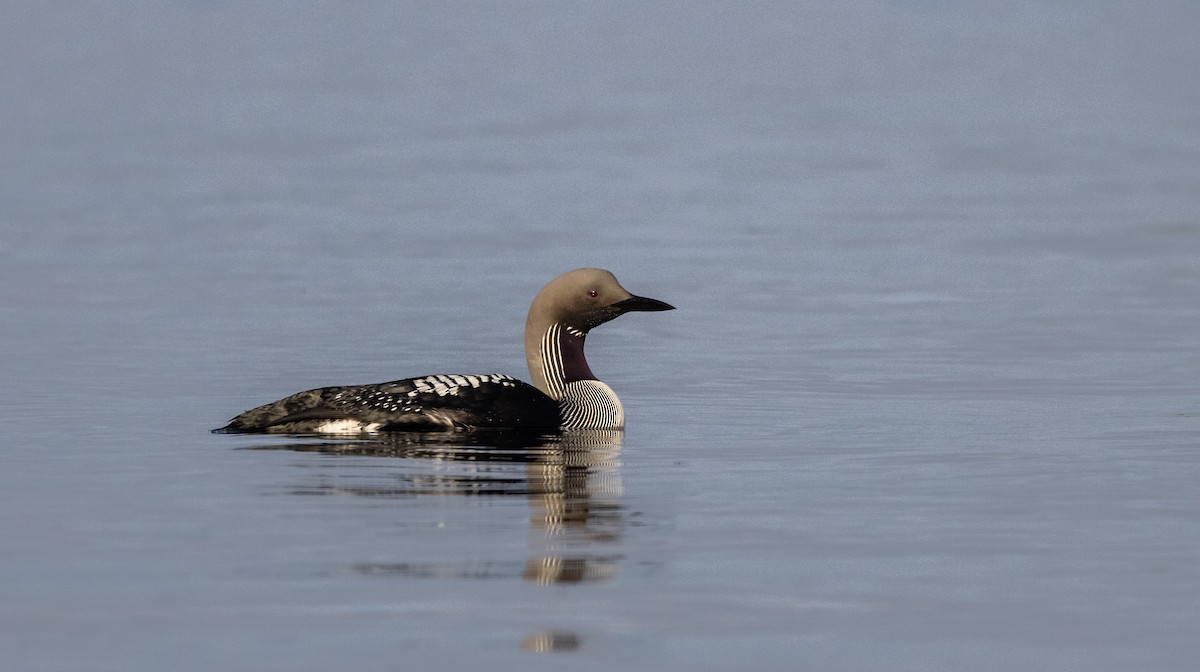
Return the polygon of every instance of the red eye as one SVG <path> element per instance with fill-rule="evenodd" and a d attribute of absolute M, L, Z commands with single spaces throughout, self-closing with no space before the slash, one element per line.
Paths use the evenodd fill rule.
<path fill-rule="evenodd" d="M 598 297 L 598 293 L 597 291 L 593 289 L 594 290 L 589 290 L 587 291 L 587 295 L 592 298 L 594 298 Z"/>

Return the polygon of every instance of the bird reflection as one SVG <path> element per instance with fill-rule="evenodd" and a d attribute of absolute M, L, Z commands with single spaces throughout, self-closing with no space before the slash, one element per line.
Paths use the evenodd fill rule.
<path fill-rule="evenodd" d="M 557 630 L 548 630 L 529 634 L 520 641 L 520 650 L 541 653 L 577 651 L 582 643 L 577 633 L 571 631 Z"/>
<path fill-rule="evenodd" d="M 412 460 L 402 472 L 390 475 L 385 483 L 351 484 L 328 475 L 318 476 L 317 482 L 288 490 L 295 495 L 343 495 L 397 499 L 431 495 L 478 497 L 525 497 L 530 506 L 531 554 L 522 567 L 491 561 L 366 563 L 355 565 L 352 570 L 363 574 L 427 578 L 483 579 L 518 577 L 537 584 L 569 584 L 602 582 L 616 577 L 620 554 L 588 552 L 598 546 L 614 545 L 623 536 L 624 518 L 619 456 L 622 432 L 598 430 L 545 434 L 505 431 L 426 433 L 396 433 L 366 440 L 324 441 L 257 445 L 251 449 L 314 452 L 335 456 L 391 457 Z"/>

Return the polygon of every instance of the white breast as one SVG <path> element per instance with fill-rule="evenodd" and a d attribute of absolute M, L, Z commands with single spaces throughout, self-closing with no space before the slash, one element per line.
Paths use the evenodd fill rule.
<path fill-rule="evenodd" d="M 597 380 L 583 380 L 565 384 L 560 402 L 563 415 L 563 429 L 621 429 L 624 425 L 624 417 L 623 406 L 615 393 L 607 384 Z"/>

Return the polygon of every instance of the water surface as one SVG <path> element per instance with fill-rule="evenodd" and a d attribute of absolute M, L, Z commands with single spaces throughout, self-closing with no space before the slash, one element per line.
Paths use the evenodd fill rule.
<path fill-rule="evenodd" d="M 1197 657 L 1200 445 L 1200 83 L 1193 3 L 843 3 L 527 5 L 136 2 L 119 6 L 13 7 L 1 28 L 0 175 L 0 656 L 9 670 L 275 670 L 576 667 L 596 669 L 1191 670 Z M 676 304 L 677 312 L 626 316 L 592 333 L 589 361 L 625 402 L 629 427 L 619 436 L 401 435 L 381 441 L 209 435 L 238 411 L 301 389 L 443 372 L 525 374 L 520 334 L 529 300 L 548 278 L 576 266 L 610 267 L 630 290 Z"/>

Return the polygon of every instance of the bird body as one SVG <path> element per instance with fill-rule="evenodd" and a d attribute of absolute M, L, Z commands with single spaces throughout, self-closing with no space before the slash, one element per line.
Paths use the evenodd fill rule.
<path fill-rule="evenodd" d="M 584 342 L 590 329 L 627 312 L 669 310 L 674 308 L 663 302 L 633 295 L 622 287 L 610 272 L 600 269 L 579 269 L 557 276 L 539 292 L 532 303 L 526 323 L 525 344 L 526 356 L 533 385 L 504 374 L 467 375 L 455 374 L 431 375 L 376 384 L 318 388 L 301 392 L 241 413 L 215 432 L 334 433 L 441 430 L 459 428 L 592 429 L 621 429 L 624 425 L 624 410 L 615 392 L 592 373 L 584 355 Z"/>

